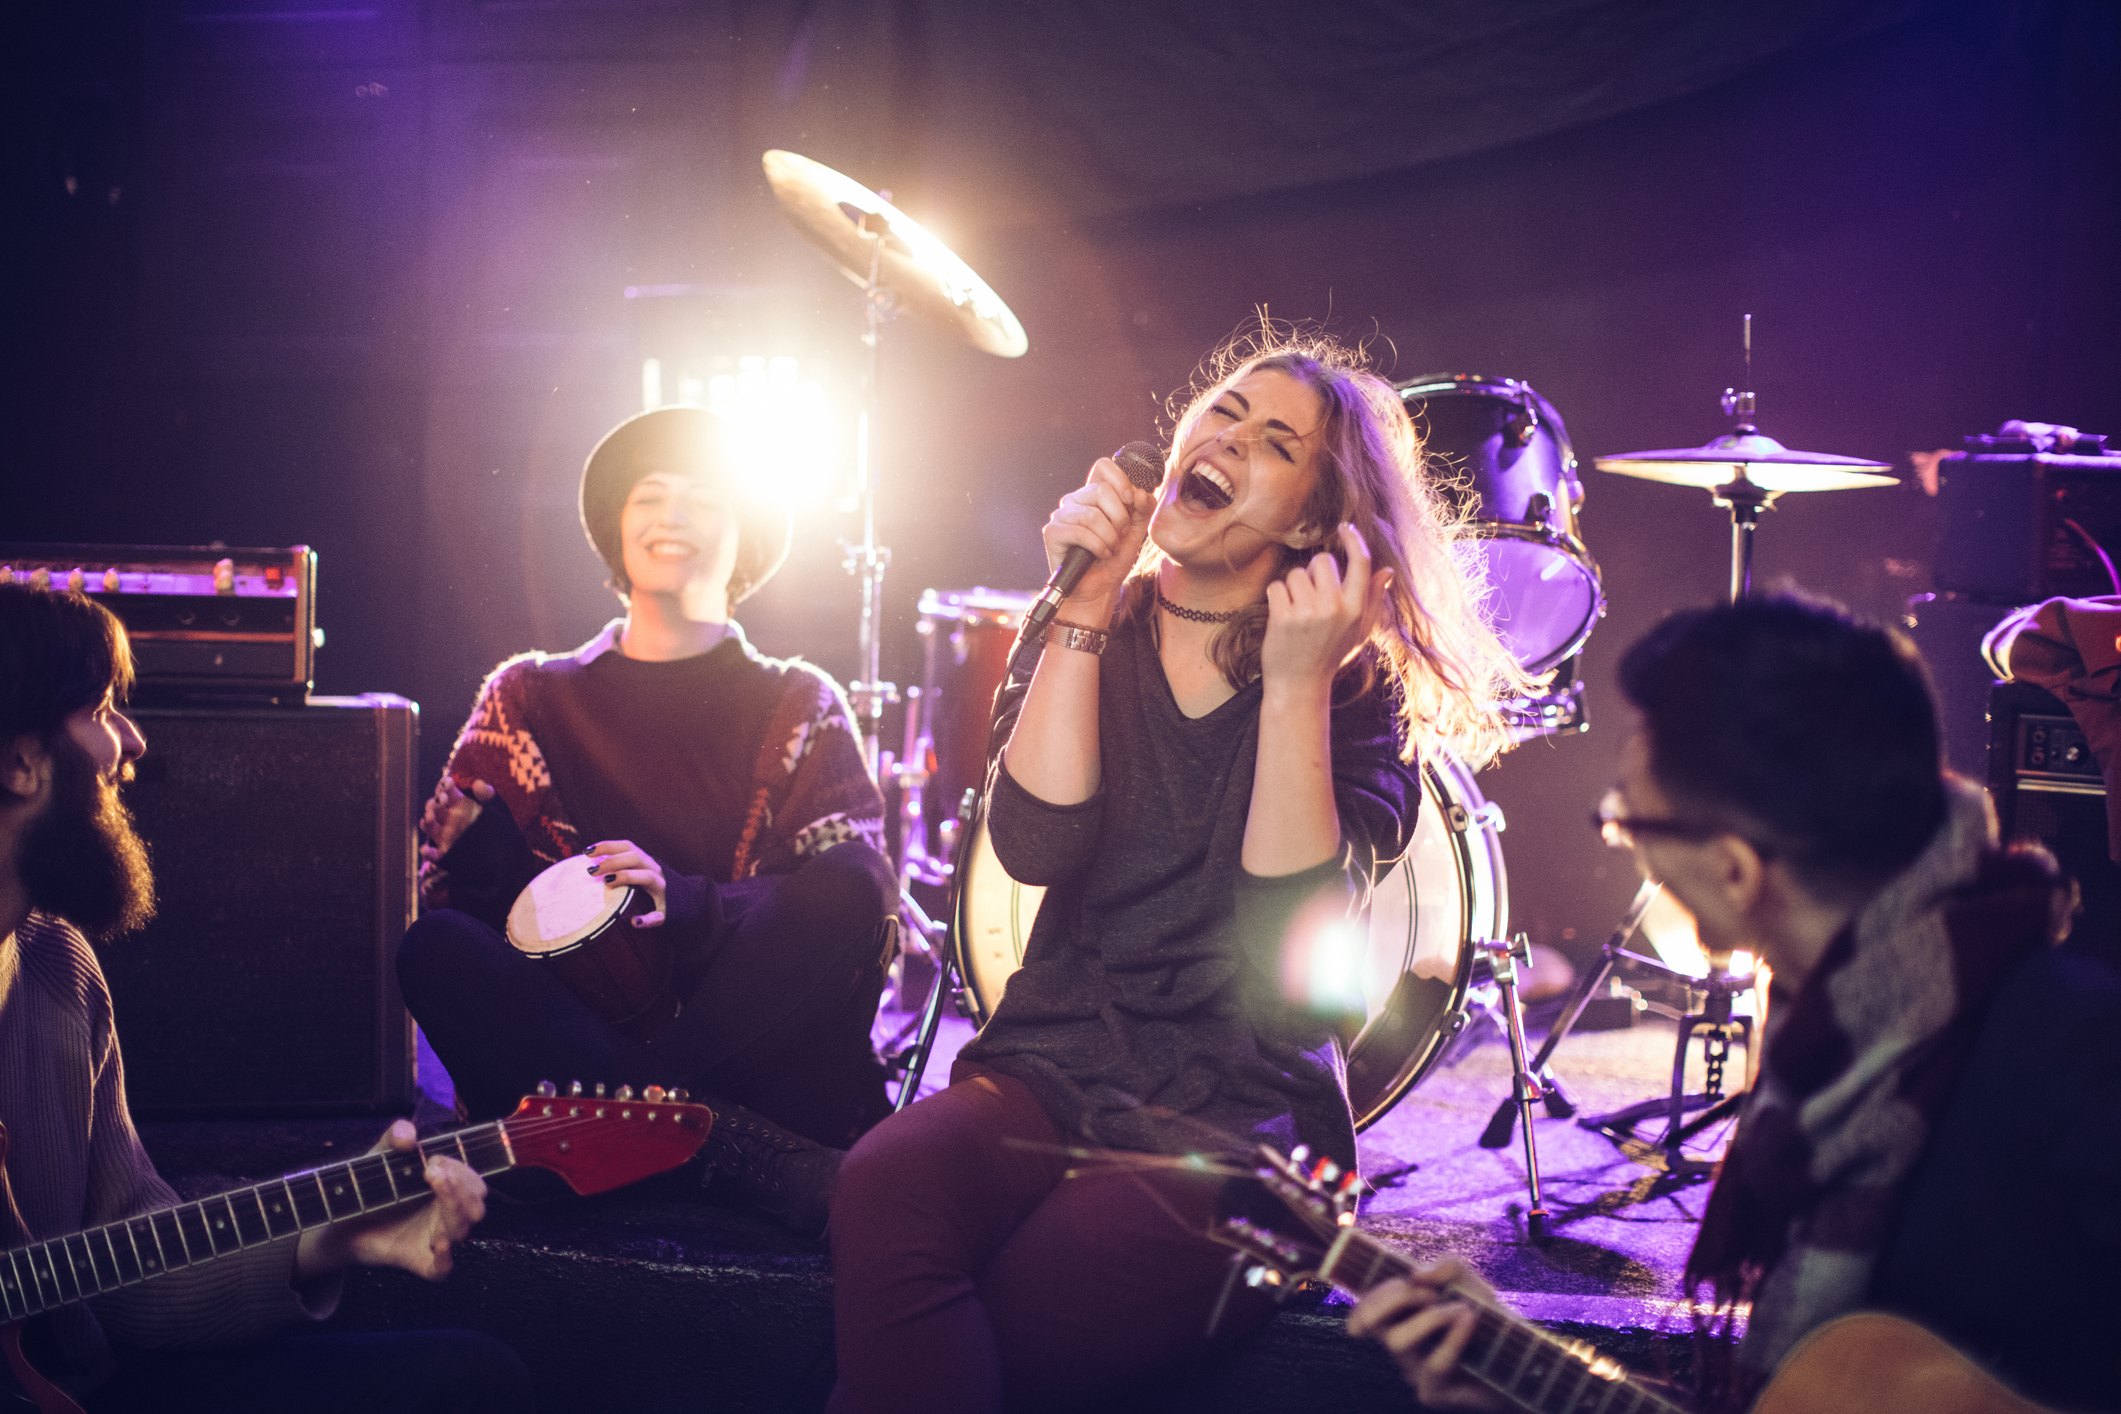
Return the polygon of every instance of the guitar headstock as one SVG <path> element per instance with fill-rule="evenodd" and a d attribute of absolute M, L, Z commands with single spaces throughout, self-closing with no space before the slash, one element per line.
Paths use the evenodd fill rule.
<path fill-rule="evenodd" d="M 705 1143 L 715 1117 L 707 1106 L 688 1103 L 684 1091 L 650 1085 L 637 1094 L 623 1084 L 608 1096 L 602 1084 L 586 1095 L 578 1082 L 563 1097 L 548 1082 L 522 1101 L 502 1125 L 515 1164 L 550 1169 L 582 1196 L 602 1193 L 679 1166 Z"/>
<path fill-rule="evenodd" d="M 1263 1144 L 1251 1179 L 1232 1180 L 1224 1186 L 1216 1224 L 1208 1235 L 1250 1257 L 1256 1265 L 1245 1278 L 1250 1285 L 1286 1286 L 1301 1280 L 1318 1279 L 1333 1244 L 1344 1228 L 1354 1226 L 1360 1179 L 1353 1171 L 1344 1172 L 1330 1158 L 1311 1159 L 1305 1146 L 1285 1156 Z"/>

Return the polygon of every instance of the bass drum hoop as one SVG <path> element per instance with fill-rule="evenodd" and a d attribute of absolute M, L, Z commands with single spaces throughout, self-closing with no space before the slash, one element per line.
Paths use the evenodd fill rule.
<path fill-rule="evenodd" d="M 1465 534 L 1478 541 L 1509 540 L 1524 542 L 1555 552 L 1586 577 L 1590 588 L 1590 603 L 1581 623 L 1570 634 L 1559 649 L 1552 649 L 1519 666 L 1534 677 L 1563 663 L 1580 650 L 1595 629 L 1606 608 L 1601 569 L 1582 541 L 1573 535 L 1511 522 L 1479 520 L 1466 523 Z"/>
<path fill-rule="evenodd" d="M 1457 958 L 1446 1000 L 1426 1032 L 1394 1065 L 1373 1093 L 1350 1097 L 1358 1132 L 1376 1123 L 1427 1075 L 1462 1028 L 1475 955 L 1473 937 L 1502 937 L 1507 929 L 1507 876 L 1495 829 L 1470 772 L 1453 758 L 1442 757 L 1422 765 L 1424 809 L 1432 814 L 1448 847 L 1458 923 Z M 951 909 L 950 947 L 965 1012 L 979 1030 L 991 1019 L 1015 965 L 1000 973 L 993 997 L 985 993 L 991 970 L 980 967 L 974 954 L 983 927 L 1019 966 L 1045 889 L 1019 883 L 1004 872 L 988 844 L 984 802 L 960 840 Z M 1408 854 L 1391 864 L 1373 892 L 1399 886 L 1406 895 L 1407 932 L 1399 948 L 1404 966 L 1410 969 L 1420 932 L 1419 890 L 1415 881 L 1414 841 L 1409 841 Z M 1366 1022 L 1346 1048 L 1351 1072 L 1361 1067 L 1373 1051 L 1404 1039 L 1405 1023 L 1389 1003 Z M 1005 917 L 991 922 L 972 916 L 990 868 L 1007 884 Z"/>

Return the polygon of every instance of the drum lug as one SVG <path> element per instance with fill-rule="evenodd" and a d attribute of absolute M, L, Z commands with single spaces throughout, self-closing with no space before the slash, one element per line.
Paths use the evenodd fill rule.
<path fill-rule="evenodd" d="M 1462 834 L 1476 827 L 1500 833 L 1506 829 L 1506 820 L 1499 804 L 1495 802 L 1484 802 L 1476 809 L 1470 811 L 1463 805 L 1454 801 L 1445 808 L 1446 821 L 1453 832 Z"/>
<path fill-rule="evenodd" d="M 972 1019 L 974 1015 L 973 1004 L 968 991 L 962 987 L 952 988 L 951 997 L 953 1006 L 958 1016 L 965 1019 Z"/>

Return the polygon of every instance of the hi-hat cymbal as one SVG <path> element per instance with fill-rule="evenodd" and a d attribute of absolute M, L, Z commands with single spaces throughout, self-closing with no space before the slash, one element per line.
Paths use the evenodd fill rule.
<path fill-rule="evenodd" d="M 1899 478 L 1882 474 L 1891 464 L 1856 458 L 1788 449 L 1772 438 L 1748 428 L 1718 438 L 1699 448 L 1644 451 L 1594 459 L 1598 469 L 1642 479 L 1713 490 L 1731 482 L 1749 482 L 1768 493 L 1801 492 L 1893 485 Z"/>
<path fill-rule="evenodd" d="M 878 282 L 903 307 L 956 329 L 975 347 L 1001 357 L 1019 357 L 1028 350 L 1028 337 L 1019 321 L 994 291 L 943 243 L 881 197 L 840 172 L 792 152 L 771 149 L 762 156 L 765 173 L 785 214 L 803 235 L 835 261 L 850 280 L 867 287 L 874 238 L 864 230 L 881 234 Z"/>

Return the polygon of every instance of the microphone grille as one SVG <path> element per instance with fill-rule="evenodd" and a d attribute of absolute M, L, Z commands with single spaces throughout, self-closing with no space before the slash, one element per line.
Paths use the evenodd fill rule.
<path fill-rule="evenodd" d="M 1148 441 L 1131 441 L 1114 453 L 1113 459 L 1134 486 L 1145 491 L 1153 491 L 1162 483 L 1164 452 L 1153 443 Z"/>

